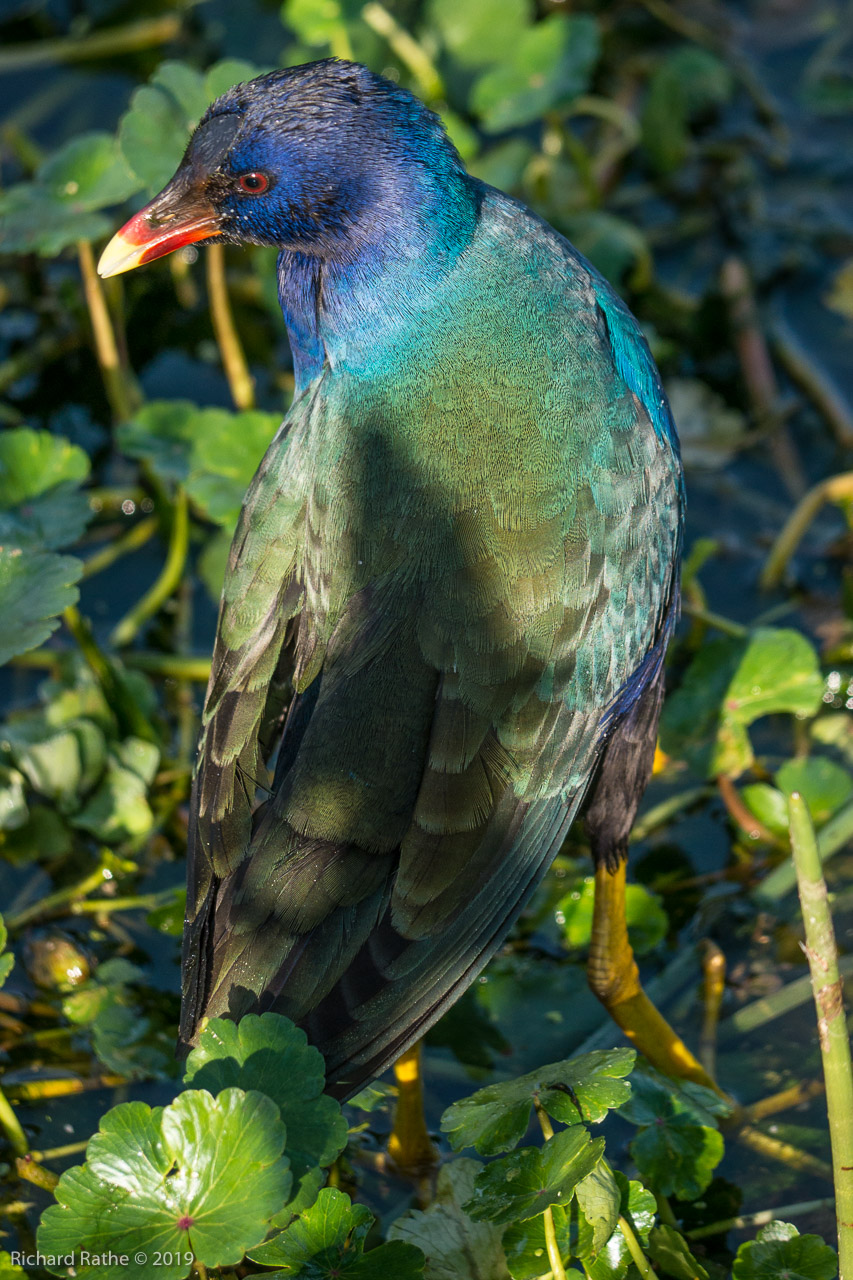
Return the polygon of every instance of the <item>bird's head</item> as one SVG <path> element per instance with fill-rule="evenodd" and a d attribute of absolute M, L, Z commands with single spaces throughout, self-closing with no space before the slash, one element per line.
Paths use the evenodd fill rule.
<path fill-rule="evenodd" d="M 98 265 L 102 277 L 121 273 L 195 242 L 249 243 L 280 246 L 329 260 L 353 261 L 367 244 L 380 245 L 394 230 L 395 221 L 413 217 L 427 219 L 439 210 L 449 226 L 468 209 L 467 176 L 437 117 L 407 91 L 356 65 L 332 59 L 270 73 L 228 91 L 212 105 L 193 134 L 179 168 L 167 186 L 113 237 Z"/>

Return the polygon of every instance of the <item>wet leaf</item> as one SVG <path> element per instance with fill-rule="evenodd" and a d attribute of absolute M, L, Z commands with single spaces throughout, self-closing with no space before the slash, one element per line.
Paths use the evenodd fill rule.
<path fill-rule="evenodd" d="M 650 1259 L 654 1265 L 674 1280 L 708 1280 L 708 1272 L 692 1255 L 684 1238 L 678 1231 L 667 1225 L 660 1225 L 653 1228 L 649 1234 L 647 1248 Z"/>
<path fill-rule="evenodd" d="M 33 789 L 43 796 L 55 800 L 63 811 L 68 812 L 76 808 L 82 795 L 93 787 L 100 777 L 107 762 L 107 746 L 102 731 L 90 719 L 70 720 L 56 730 L 43 715 L 37 713 L 12 720 L 3 727 L 3 741 L 12 758 Z"/>
<path fill-rule="evenodd" d="M 599 1162 L 604 1149 L 604 1139 L 593 1140 L 584 1128 L 571 1128 L 558 1133 L 541 1148 L 524 1148 L 489 1164 L 476 1177 L 473 1196 L 462 1208 L 474 1220 L 507 1223 L 533 1218 L 551 1205 L 568 1204 L 578 1183 L 589 1175 Z"/>
<path fill-rule="evenodd" d="M 137 773 L 120 765 L 115 755 L 111 755 L 105 776 L 92 795 L 81 808 L 74 813 L 70 820 L 73 826 L 83 829 L 107 843 L 116 843 L 145 836 L 154 825 L 154 815 L 147 798 L 147 784 Z"/>
<path fill-rule="evenodd" d="M 660 898 L 641 884 L 631 883 L 626 886 L 625 911 L 631 945 L 636 954 L 643 955 L 654 949 L 666 936 L 669 926 L 668 918 Z M 574 948 L 588 947 L 591 937 L 594 902 L 594 878 L 589 876 L 575 882 L 570 890 L 556 904 L 555 913 L 567 945 Z"/>
<path fill-rule="evenodd" d="M 0 915 L 0 988 L 4 985 L 6 979 L 14 966 L 14 956 L 5 950 L 8 939 L 8 933 L 3 919 Z"/>
<path fill-rule="evenodd" d="M 808 806 L 812 820 L 818 826 L 824 824 L 850 797 L 853 792 L 853 781 L 848 770 L 823 756 L 812 756 L 804 758 L 796 758 L 785 762 L 777 772 L 775 782 L 785 797 L 794 791 L 799 792 Z"/>
<path fill-rule="evenodd" d="M 475 84 L 471 96 L 471 105 L 489 132 L 497 132 L 529 123 L 546 112 L 564 105 L 586 90 L 599 55 L 599 36 L 596 21 L 588 15 L 567 16 L 553 14 L 526 29 L 514 43 L 511 57 L 486 71 Z"/>
<path fill-rule="evenodd" d="M 596 1256 L 611 1237 L 616 1228 L 620 1212 L 621 1195 L 613 1173 L 608 1165 L 603 1161 L 577 1186 L 575 1193 L 581 1212 L 592 1233 L 589 1249 L 591 1255 Z"/>
<path fill-rule="evenodd" d="M 774 1221 L 759 1231 L 755 1240 L 742 1243 L 738 1249 L 732 1268 L 734 1280 L 778 1280 L 783 1276 L 788 1280 L 833 1280 L 837 1273 L 837 1258 L 834 1250 L 815 1234 L 800 1235 L 793 1224 Z"/>
<path fill-rule="evenodd" d="M 47 552 L 22 551 L 18 548 L 3 546 L 0 551 L 0 665 L 42 643 L 59 625 L 58 615 L 68 606 L 76 603 L 79 596 L 76 584 L 83 570 L 82 562 L 74 558 Z"/>
<path fill-rule="evenodd" d="M 175 937 L 182 937 L 184 922 L 186 912 L 186 893 L 184 889 L 175 888 L 172 900 L 151 910 L 146 917 L 146 924 L 162 933 Z"/>
<path fill-rule="evenodd" d="M 185 484 L 190 497 L 198 509 L 208 518 L 233 531 L 248 486 L 281 421 L 280 415 L 251 410 L 237 413 L 215 408 L 200 408 L 187 401 L 158 401 L 144 406 L 133 420 L 119 429 L 120 444 L 126 454 L 145 460 L 164 482 Z"/>
<path fill-rule="evenodd" d="M 130 170 L 114 135 L 103 132 L 90 132 L 74 138 L 45 161 L 37 170 L 36 180 L 58 200 L 70 201 L 77 210 L 94 211 L 120 203 L 139 190 L 140 181 Z"/>
<path fill-rule="evenodd" d="M 88 477 L 90 466 L 88 457 L 82 450 L 60 437 L 26 428 L 13 428 L 0 432 L 0 545 L 12 545 L 22 548 L 55 549 L 73 543 L 82 533 L 92 514 L 87 496 L 79 490 L 79 484 Z"/>
<path fill-rule="evenodd" d="M 631 1087 L 624 1078 L 631 1072 L 636 1053 L 628 1048 L 608 1051 L 598 1051 L 552 1064 L 508 1082 L 488 1086 L 452 1105 L 442 1116 L 441 1127 L 455 1149 L 472 1145 L 481 1154 L 492 1155 L 513 1148 L 526 1133 L 536 1099 L 550 1117 L 568 1125 L 597 1122 L 612 1108 L 620 1107 L 630 1095 Z"/>
<path fill-rule="evenodd" d="M 502 1230 L 488 1222 L 475 1222 L 460 1207 L 473 1196 L 475 1178 L 483 1166 L 478 1162 L 464 1157 L 443 1166 L 439 1171 L 435 1199 L 425 1212 L 413 1210 L 391 1224 L 387 1238 L 403 1240 L 420 1248 L 426 1257 L 425 1280 L 508 1280 L 509 1273 L 501 1242 Z"/>
<path fill-rule="evenodd" d="M 64 1255 L 85 1250 L 92 1253 L 147 1254 L 148 1261 L 134 1264 L 136 1280 L 181 1280 L 188 1275 L 193 1255 L 209 1267 L 235 1265 L 265 1236 L 270 1218 L 283 1207 L 292 1179 L 286 1158 L 281 1157 L 286 1132 L 273 1102 L 259 1094 L 229 1088 L 216 1098 L 202 1091 L 185 1091 L 172 1105 L 152 1110 L 140 1101 L 119 1105 L 107 1113 L 87 1149 L 87 1162 L 62 1175 L 55 1193 L 58 1203 L 44 1212 L 38 1234 L 38 1249 L 45 1254 Z M 123 1280 L 127 1266 L 77 1266 L 74 1275 L 109 1280 Z M 174 1259 L 157 1265 L 157 1253 Z M 56 1274 L 70 1275 L 68 1268 L 56 1268 Z"/>
<path fill-rule="evenodd" d="M 620 1109 L 620 1116 L 641 1127 L 629 1148 L 642 1178 L 662 1195 L 676 1195 L 683 1199 L 695 1199 L 709 1184 L 714 1170 L 722 1158 L 724 1147 L 722 1136 L 716 1127 L 716 1116 L 727 1111 L 727 1105 L 709 1090 L 686 1082 L 672 1082 L 647 1067 L 633 1072 L 631 1099 Z"/>
<path fill-rule="evenodd" d="M 283 1268 L 270 1276 L 298 1276 L 308 1280 L 325 1280 L 332 1277 L 350 1277 L 354 1280 L 414 1280 L 423 1274 L 424 1259 L 420 1250 L 408 1243 L 396 1240 L 364 1253 L 364 1240 L 373 1220 L 372 1214 L 363 1205 L 353 1205 L 344 1193 L 328 1188 L 320 1192 L 314 1205 L 309 1208 L 285 1231 L 251 1252 L 252 1260 L 267 1266 L 278 1266 Z"/>
<path fill-rule="evenodd" d="M 287 1153 L 297 1176 L 313 1165 L 330 1165 L 345 1146 L 347 1129 L 339 1104 L 323 1093 L 325 1081 L 325 1066 L 320 1052 L 308 1043 L 306 1034 L 288 1019 L 273 1013 L 244 1016 L 238 1024 L 222 1019 L 211 1019 L 186 1062 L 185 1083 L 215 1092 L 232 1085 L 261 1091 L 275 1102 L 287 1127 Z"/>
<path fill-rule="evenodd" d="M 815 714 L 821 702 L 823 687 L 815 651 L 802 634 L 788 629 L 758 628 L 745 639 L 726 638 L 704 644 L 689 667 L 682 684 L 666 702 L 661 724 L 661 747 L 669 756 L 686 756 L 696 770 L 711 777 L 723 773 L 736 778 L 753 763 L 753 754 L 746 728 L 762 716 L 782 712 L 803 716 Z"/>
<path fill-rule="evenodd" d="M 769 830 L 781 836 L 788 835 L 788 808 L 785 796 L 776 788 L 765 782 L 745 785 L 740 791 L 740 795 L 750 812 Z"/>

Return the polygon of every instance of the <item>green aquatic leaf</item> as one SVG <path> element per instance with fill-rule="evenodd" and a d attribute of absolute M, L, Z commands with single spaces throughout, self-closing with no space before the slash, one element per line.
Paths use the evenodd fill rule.
<path fill-rule="evenodd" d="M 649 1234 L 647 1249 L 651 1262 L 673 1280 L 709 1280 L 708 1273 L 691 1253 L 686 1241 L 679 1231 L 668 1225 L 663 1224 L 654 1227 Z"/>
<path fill-rule="evenodd" d="M 8 933 L 2 915 L 0 915 L 0 988 L 4 985 L 6 979 L 14 966 L 14 956 L 5 950 L 8 939 Z"/>
<path fill-rule="evenodd" d="M 25 825 L 29 816 L 25 795 L 24 776 L 19 770 L 4 764 L 0 764 L 0 831 L 10 831 L 18 829 Z"/>
<path fill-rule="evenodd" d="M 536 1216 L 551 1205 L 568 1204 L 578 1184 L 592 1172 L 603 1154 L 604 1139 L 592 1140 L 586 1129 L 572 1128 L 557 1133 L 541 1148 L 525 1148 L 493 1162 L 483 1169 L 475 1180 L 473 1197 L 462 1207 L 469 1216 L 478 1221 L 488 1220 L 499 1224 L 523 1220 Z"/>
<path fill-rule="evenodd" d="M 799 792 L 809 809 L 812 820 L 816 826 L 821 826 L 843 805 L 848 801 L 853 793 L 853 780 L 848 770 L 823 755 L 787 760 L 776 773 L 776 785 L 786 796 L 795 791 Z"/>
<path fill-rule="evenodd" d="M 17 1277 L 25 1277 L 26 1273 L 21 1266 L 13 1262 L 10 1253 L 6 1251 L 0 1251 L 0 1280 L 17 1280 Z"/>
<path fill-rule="evenodd" d="M 76 584 L 83 571 L 82 562 L 75 558 L 48 552 L 36 552 L 3 545 L 0 549 L 0 665 L 42 643 L 59 625 L 58 615 L 67 607 L 77 602 L 79 594 Z"/>
<path fill-rule="evenodd" d="M 527 1129 L 536 1099 L 551 1117 L 569 1125 L 600 1121 L 610 1109 L 621 1106 L 630 1095 L 631 1087 L 624 1078 L 630 1073 L 636 1056 L 632 1049 L 618 1049 L 591 1053 L 548 1065 L 511 1081 L 489 1086 L 452 1105 L 442 1116 L 441 1126 L 455 1149 L 472 1145 L 481 1154 L 489 1155 L 509 1150 L 520 1141 Z"/>
<path fill-rule="evenodd" d="M 71 852 L 73 841 L 71 833 L 63 819 L 56 810 L 43 805 L 31 804 L 26 822 L 22 826 L 0 833 L 0 853 L 4 861 L 14 866 L 23 865 L 41 858 L 46 862 L 65 856 Z"/>
<path fill-rule="evenodd" d="M 576 1188 L 575 1195 L 584 1218 L 593 1234 L 588 1252 L 595 1257 L 611 1237 L 616 1227 L 620 1213 L 621 1195 L 613 1172 L 603 1160 Z"/>
<path fill-rule="evenodd" d="M 119 123 L 119 144 L 125 161 L 141 183 L 153 194 L 160 190 L 171 178 L 182 158 L 192 131 L 213 100 L 235 84 L 255 77 L 265 69 L 240 59 L 223 59 L 203 74 L 183 62 L 168 60 L 160 64 L 148 84 L 137 89 L 131 97 L 129 108 Z"/>
<path fill-rule="evenodd" d="M 709 1090 L 686 1082 L 671 1081 L 649 1068 L 641 1068 L 632 1073 L 632 1096 L 620 1111 L 621 1116 L 639 1127 L 639 1132 L 630 1145 L 630 1152 L 643 1179 L 663 1195 L 675 1195 L 683 1199 L 695 1199 L 708 1185 L 724 1151 L 723 1138 L 715 1126 L 717 1116 L 728 1111 L 727 1104 Z"/>
<path fill-rule="evenodd" d="M 742 1243 L 738 1249 L 732 1268 L 734 1280 L 789 1280 L 834 1280 L 838 1269 L 836 1252 L 815 1234 L 800 1235 L 795 1226 L 775 1220 L 759 1231 L 755 1240 Z"/>
<path fill-rule="evenodd" d="M 724 773 L 736 778 L 754 762 L 747 727 L 765 715 L 782 712 L 800 716 L 814 715 L 822 702 L 823 684 L 814 647 L 798 631 L 759 627 L 744 639 L 725 638 L 703 645 L 692 662 L 679 689 L 667 699 L 661 723 L 661 749 L 675 757 L 686 756 L 696 770 L 709 777 Z"/>
<path fill-rule="evenodd" d="M 164 483 L 184 483 L 194 504 L 207 518 L 233 531 L 246 490 L 281 421 L 280 414 L 251 410 L 236 412 L 215 408 L 201 408 L 188 401 L 159 401 L 144 406 L 132 421 L 119 428 L 119 442 L 124 453 L 146 461 Z"/>
<path fill-rule="evenodd" d="M 267 1266 L 278 1266 L 282 1269 L 271 1276 L 298 1276 L 306 1280 L 325 1280 L 332 1277 L 349 1277 L 353 1280 L 414 1280 L 423 1275 L 424 1259 L 420 1249 L 397 1239 L 380 1246 L 367 1253 L 363 1253 L 365 1237 L 373 1222 L 373 1216 L 366 1207 L 352 1204 L 348 1196 L 328 1187 L 320 1192 L 314 1204 L 303 1212 L 291 1226 L 259 1247 L 250 1250 L 251 1260 Z"/>
<path fill-rule="evenodd" d="M 671 174 L 687 159 L 691 144 L 689 124 L 696 115 L 725 103 L 731 96 L 733 84 L 732 74 L 727 65 L 713 54 L 695 45 L 685 45 L 666 56 L 652 77 L 646 102 L 642 115 L 642 138 L 645 149 L 658 173 Z"/>
<path fill-rule="evenodd" d="M 105 774 L 95 791 L 70 819 L 72 825 L 87 831 L 100 840 L 112 844 L 145 836 L 154 826 L 154 815 L 147 798 L 148 785 L 136 772 L 121 765 L 112 752 Z"/>
<path fill-rule="evenodd" d="M 2 742 L 19 769 L 36 792 L 55 801 L 63 811 L 68 812 L 78 807 L 81 797 L 92 788 L 101 776 L 107 763 L 107 745 L 102 730 L 88 719 L 70 720 L 56 729 L 41 712 L 11 720 L 2 728 Z"/>
<path fill-rule="evenodd" d="M 461 67 L 472 70 L 503 64 L 512 60 L 518 45 L 531 25 L 532 12 L 529 0 L 430 0 L 426 10 L 427 25 Z"/>
<path fill-rule="evenodd" d="M 88 1146 L 86 1163 L 63 1174 L 54 1192 L 58 1203 L 44 1211 L 38 1233 L 38 1249 L 49 1256 L 88 1253 L 135 1256 L 133 1273 L 137 1280 L 184 1280 L 195 1256 L 208 1267 L 235 1266 L 266 1234 L 271 1217 L 281 1209 L 289 1193 L 292 1179 L 287 1160 L 281 1156 L 286 1134 L 275 1105 L 262 1095 L 230 1088 L 215 1098 L 202 1091 L 186 1091 L 167 1107 L 153 1110 L 141 1102 L 124 1103 L 108 1111 Z M 73 1275 L 100 1280 L 125 1280 L 126 1265 L 93 1266 L 82 1263 L 74 1268 Z M 68 1267 L 57 1267 L 54 1274 L 71 1275 Z"/>
<path fill-rule="evenodd" d="M 36 181 L 52 193 L 58 200 L 69 201 L 79 210 L 94 211 L 123 202 L 141 188 L 139 180 L 130 170 L 113 134 L 97 131 L 78 135 L 42 163 L 36 173 Z"/>
<path fill-rule="evenodd" d="M 110 220 L 102 213 L 78 209 L 69 201 L 61 201 L 34 183 L 21 183 L 0 194 L 0 250 L 4 253 L 37 253 L 45 257 L 55 257 L 65 249 L 81 240 L 96 240 L 106 235 L 111 227 Z"/>
<path fill-rule="evenodd" d="M 564 106 L 587 89 L 591 75 L 599 56 L 599 32 L 595 19 L 585 14 L 570 16 L 553 14 L 529 27 L 514 41 L 510 58 L 490 67 L 476 82 L 471 93 L 471 105 L 487 131 L 496 132 L 531 123 L 548 111 Z"/>
<path fill-rule="evenodd" d="M 767 783 L 756 783 L 746 785 L 739 790 L 741 798 L 751 813 L 769 830 L 784 837 L 788 831 L 788 807 L 786 797 L 775 787 Z"/>
<path fill-rule="evenodd" d="M 87 455 L 78 447 L 48 432 L 21 427 L 0 432 L 0 545 L 52 550 L 75 542 L 83 532 L 92 514 L 87 496 L 78 487 L 89 476 L 90 464 Z"/>
<path fill-rule="evenodd" d="M 641 884 L 626 884 L 625 911 L 631 945 L 636 955 L 643 955 L 654 949 L 667 935 L 669 924 L 667 915 L 660 898 Z M 593 877 L 589 876 L 577 880 L 555 906 L 555 914 L 567 944 L 574 948 L 586 948 L 591 940 L 595 887 Z"/>
<path fill-rule="evenodd" d="M 214 1092 L 233 1085 L 262 1092 L 275 1102 L 287 1127 L 287 1153 L 297 1177 L 312 1165 L 330 1165 L 346 1144 L 347 1126 L 338 1103 L 324 1093 L 325 1067 L 320 1051 L 308 1044 L 306 1033 L 287 1018 L 271 1013 L 244 1016 L 238 1024 L 224 1019 L 210 1019 L 186 1062 L 185 1083 Z"/>
<path fill-rule="evenodd" d="M 461 1207 L 474 1195 L 474 1182 L 483 1165 L 473 1159 L 461 1158 L 441 1167 L 438 1176 L 435 1198 L 425 1211 L 411 1210 L 392 1224 L 388 1232 L 388 1238 L 402 1240 L 418 1247 L 426 1257 L 424 1272 L 425 1280 L 508 1280 L 510 1274 L 501 1242 L 502 1230 L 490 1222 L 474 1222 Z"/>

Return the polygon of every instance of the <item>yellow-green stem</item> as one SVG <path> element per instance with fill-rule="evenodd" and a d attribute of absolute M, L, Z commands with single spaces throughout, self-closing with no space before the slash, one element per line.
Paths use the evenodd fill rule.
<path fill-rule="evenodd" d="M 207 683 L 210 672 L 210 662 L 209 658 L 163 654 L 145 651 L 133 651 L 124 655 L 122 660 L 126 667 L 142 670 L 154 676 L 187 680 L 199 683 Z M 27 669 L 52 670 L 57 668 L 65 650 L 36 649 L 11 659 L 10 665 Z"/>
<path fill-rule="evenodd" d="M 560 1253 L 552 1210 L 550 1206 L 543 1213 L 544 1230 L 549 1262 L 554 1280 L 567 1280 L 564 1264 Z M 546 1111 L 536 1098 L 534 1105 L 537 1117 L 545 1139 L 548 1142 L 554 1135 L 554 1130 Z"/>
<path fill-rule="evenodd" d="M 112 56 L 168 43 L 180 34 L 182 19 L 181 14 L 170 14 L 96 32 L 80 39 L 66 39 L 42 40 L 10 46 L 0 54 L 0 72 L 12 70 L 19 71 L 32 67 Z"/>
<path fill-rule="evenodd" d="M 83 578 L 88 578 L 108 568 L 124 555 L 140 548 L 151 538 L 158 528 L 158 519 L 154 516 L 149 516 L 139 522 L 122 535 L 86 559 L 84 563 Z"/>
<path fill-rule="evenodd" d="M 19 1156 L 15 1162 L 16 1170 L 20 1178 L 52 1193 L 60 1179 L 57 1174 L 26 1156 Z"/>
<path fill-rule="evenodd" d="M 84 293 L 92 326 L 96 356 L 113 417 L 117 423 L 129 419 L 141 401 L 131 373 L 122 366 L 112 321 L 107 305 L 100 278 L 97 273 L 91 244 L 85 240 L 79 240 L 77 245 L 79 262 L 84 288 Z"/>
<path fill-rule="evenodd" d="M 12 1148 L 16 1155 L 23 1156 L 27 1154 L 29 1146 L 26 1136 L 14 1110 L 4 1092 L 0 1088 L 0 1123 Z"/>
<path fill-rule="evenodd" d="M 391 49 L 416 79 L 421 95 L 429 102 L 442 101 L 445 97 L 445 87 L 441 75 L 423 48 L 383 5 L 374 0 L 362 7 L 361 15 L 366 24 L 387 41 Z"/>
<path fill-rule="evenodd" d="M 144 623 L 155 614 L 177 589 L 185 568 L 189 544 L 189 518 L 188 499 L 185 491 L 181 486 L 176 495 L 172 526 L 167 557 L 162 570 L 156 581 L 117 625 L 110 636 L 111 643 L 116 649 L 130 644 Z"/>
<path fill-rule="evenodd" d="M 840 1280 L 853 1280 L 853 1071 L 833 924 L 814 831 L 806 802 L 796 791 L 789 796 L 789 823 L 806 939 L 805 950 L 810 965 L 825 1083 L 836 1203 Z"/>
<path fill-rule="evenodd" d="M 79 1154 L 86 1150 L 89 1139 L 43 1150 L 33 1151 L 29 1153 L 32 1160 L 41 1163 L 48 1160 L 61 1159 L 71 1155 Z"/>
<path fill-rule="evenodd" d="M 214 331 L 232 398 L 237 409 L 244 410 L 254 407 L 254 384 L 234 322 L 226 283 L 224 245 L 214 244 L 207 248 L 206 266 L 209 302 Z"/>
<path fill-rule="evenodd" d="M 835 1202 L 833 1197 L 806 1202 L 802 1202 L 730 1218 L 695 1228 L 684 1233 L 689 1240 L 697 1240 L 723 1234 L 731 1230 L 749 1229 L 766 1225 L 772 1221 L 788 1221 L 793 1218 L 805 1216 L 809 1214 L 834 1207 Z"/>
<path fill-rule="evenodd" d="M 767 589 L 777 585 L 783 576 L 785 569 L 806 531 L 820 509 L 827 502 L 839 502 L 845 500 L 853 500 L 853 472 L 847 472 L 829 478 L 816 485 L 805 494 L 793 511 L 775 541 L 762 570 L 759 581 L 761 588 Z"/>
<path fill-rule="evenodd" d="M 5 923 L 10 932 L 15 932 L 37 920 L 50 916 L 58 909 L 65 907 L 75 899 L 82 898 L 105 883 L 104 866 L 100 864 L 97 869 L 76 883 L 39 899 L 38 901 L 14 915 L 6 918 Z"/>
<path fill-rule="evenodd" d="M 644 1253 L 631 1225 L 625 1217 L 619 1216 L 618 1224 L 622 1232 L 633 1261 L 644 1280 L 657 1280 L 656 1274 Z"/>

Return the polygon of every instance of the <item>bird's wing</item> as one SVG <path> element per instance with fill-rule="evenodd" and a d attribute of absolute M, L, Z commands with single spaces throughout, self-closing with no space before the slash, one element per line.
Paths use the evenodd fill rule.
<path fill-rule="evenodd" d="M 185 962 L 184 1035 L 191 1039 L 200 1016 L 274 1009 L 303 1024 L 325 1056 L 333 1090 L 351 1095 L 424 1031 L 488 961 L 552 859 L 579 807 L 609 732 L 608 710 L 659 639 L 670 604 L 679 533 L 678 466 L 645 406 L 607 352 L 607 317 L 600 311 L 571 337 L 577 349 L 592 323 L 599 325 L 586 363 L 581 352 L 568 405 L 544 385 L 537 417 L 530 419 L 531 386 L 499 385 L 490 400 L 458 359 L 448 375 L 447 402 L 474 463 L 440 471 L 450 420 L 438 381 L 418 400 L 417 388 L 404 388 L 393 408 L 355 398 L 318 400 L 305 412 L 287 461 L 273 450 L 253 487 L 237 535 L 221 618 L 196 787 L 195 883 Z M 290 663 L 294 688 L 271 797 L 252 815 L 261 726 L 279 713 L 269 691 Z M 433 431 L 429 456 L 407 449 L 401 405 Z M 293 492 L 293 469 L 310 480 L 301 500 Z M 554 406 L 544 428 L 541 404 Z M 320 436 L 326 465 L 316 465 Z"/>

